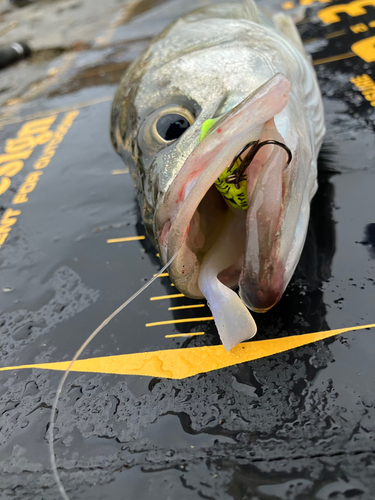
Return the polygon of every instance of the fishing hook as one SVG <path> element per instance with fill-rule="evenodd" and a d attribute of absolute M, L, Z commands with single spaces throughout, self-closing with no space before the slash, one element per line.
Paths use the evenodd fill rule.
<path fill-rule="evenodd" d="M 280 147 L 285 150 L 288 155 L 287 163 L 284 168 L 288 167 L 292 159 L 292 152 L 285 144 L 275 140 L 267 140 L 260 143 L 257 141 L 253 141 L 244 146 L 241 150 L 236 156 L 228 169 L 229 173 L 238 160 L 240 160 L 241 164 L 237 171 L 226 178 L 226 182 L 235 184 L 236 188 L 239 189 L 239 182 L 244 179 L 243 176 L 244 173 L 256 155 L 263 146 L 268 145 L 276 145 Z M 251 148 L 248 152 L 242 161 L 240 157 L 242 153 L 250 147 Z"/>

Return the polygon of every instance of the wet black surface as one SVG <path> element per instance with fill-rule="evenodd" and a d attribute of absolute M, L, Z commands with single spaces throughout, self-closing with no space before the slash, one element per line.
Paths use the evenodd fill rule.
<path fill-rule="evenodd" d="M 71 374 L 62 394 L 55 431 L 55 448 L 61 479 L 71 499 L 154 498 L 270 500 L 313 499 L 373 499 L 375 495 L 375 330 L 362 330 L 263 359 L 180 380 L 134 376 Z M 64 81 L 47 97 L 25 104 L 17 118 L 0 132 L 4 149 L 6 139 L 15 138 L 23 123 L 36 111 L 50 116 L 55 108 L 70 107 L 80 111 L 25 204 L 13 205 L 13 197 L 45 147 L 39 144 L 1 198 L 1 216 L 7 208 L 22 210 L 0 250 L 1 282 L 0 350 L 2 367 L 71 359 L 78 347 L 95 327 L 159 269 L 158 258 L 148 240 L 107 244 L 107 240 L 144 234 L 129 174 L 112 174 L 125 167 L 111 148 L 108 129 L 111 100 L 120 71 L 139 50 L 129 43 L 133 32 L 146 39 L 154 30 L 183 11 L 180 3 L 142 2 L 114 35 L 117 48 L 82 54 Z M 375 138 L 373 109 L 349 79 L 367 73 L 375 79 L 373 64 L 353 57 L 316 66 L 324 97 L 328 130 L 320 161 L 319 190 L 314 200 L 307 244 L 296 275 L 280 303 L 266 315 L 257 315 L 258 340 L 374 323 L 375 276 L 374 241 Z M 0 499 L 56 499 L 60 497 L 50 470 L 46 436 L 52 403 L 61 373 L 27 369 L 0 373 Z M 168 307 L 195 303 L 185 298 L 150 301 L 149 297 L 176 294 L 167 277 L 160 279 L 107 327 L 84 353 L 83 358 L 172 348 L 209 345 L 219 343 L 213 321 L 145 327 L 146 323 L 182 318 L 211 316 L 207 308 L 168 311 Z M 315 5 L 306 12 L 310 21 L 299 26 L 304 39 L 320 38 L 306 46 L 315 60 L 351 51 L 351 44 L 369 33 L 354 34 L 348 26 L 373 19 L 374 9 L 368 7 L 368 14 L 324 28 L 314 14 L 326 5 Z M 168 334 L 203 331 L 203 336 L 164 338 Z M 346 29 L 342 38 L 324 39 L 327 33 Z M 51 128 L 55 131 L 69 111 L 60 112 Z M 127 25 L 128 45 L 120 46 Z"/>

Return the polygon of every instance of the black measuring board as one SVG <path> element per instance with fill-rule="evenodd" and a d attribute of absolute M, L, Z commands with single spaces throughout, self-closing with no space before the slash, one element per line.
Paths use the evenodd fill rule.
<path fill-rule="evenodd" d="M 205 360 L 198 375 L 177 380 L 149 353 L 174 350 L 176 366 L 183 363 L 183 351 L 221 345 L 207 304 L 183 297 L 165 274 L 108 325 L 81 356 L 85 359 L 137 354 L 154 369 L 153 376 L 110 374 L 95 372 L 72 373 L 62 393 L 55 433 L 56 455 L 62 482 L 73 499 L 155 498 L 279 499 L 373 498 L 375 493 L 375 468 L 374 329 L 359 330 L 252 361 L 239 358 L 239 363 L 215 370 L 215 360 L 205 372 Z M 69 100 L 69 109 L 52 109 L 31 115 L 24 112 L 0 129 L 2 155 L 16 155 L 8 161 L 0 155 L 0 238 L 0 338 L 1 366 L 10 368 L 68 361 L 98 324 L 160 269 L 159 258 L 145 235 L 129 172 L 109 144 L 110 100 L 79 106 Z M 374 234 L 375 144 L 374 115 L 375 7 L 371 2 L 310 3 L 298 27 L 316 69 L 325 104 L 327 131 L 319 163 L 319 191 L 314 199 L 307 242 L 297 271 L 281 302 L 265 315 L 254 315 L 259 329 L 254 341 L 280 339 L 321 331 L 374 324 L 375 238 Z M 0 373 L 0 463 L 1 499 L 58 499 L 47 452 L 47 431 L 52 401 L 62 372 L 35 368 L 15 368 Z M 296 5 L 286 1 L 284 10 L 292 12 Z"/>

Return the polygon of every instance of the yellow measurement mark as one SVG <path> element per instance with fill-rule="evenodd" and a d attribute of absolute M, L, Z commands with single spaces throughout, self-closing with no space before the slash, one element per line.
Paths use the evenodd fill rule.
<path fill-rule="evenodd" d="M 0 37 L 4 36 L 4 35 L 15 27 L 20 23 L 16 21 L 12 21 L 14 22 L 9 23 L 6 27 L 1 30 L 0 31 Z"/>
<path fill-rule="evenodd" d="M 205 307 L 206 304 L 194 304 L 192 305 L 179 306 L 173 307 L 169 307 L 168 310 L 176 310 L 189 309 Z"/>
<path fill-rule="evenodd" d="M 329 39 L 341 36 L 347 33 L 348 32 L 344 29 L 342 30 L 326 34 L 325 37 L 327 39 Z"/>
<path fill-rule="evenodd" d="M 185 323 L 193 322 L 206 321 L 211 321 L 215 318 L 211 317 L 203 317 L 199 318 L 191 318 L 179 319 L 163 321 L 158 322 L 148 323 L 144 326 L 148 327 L 164 325 L 170 324 Z"/>
<path fill-rule="evenodd" d="M 311 19 L 309 18 L 306 18 L 302 19 L 302 20 L 295 23 L 298 26 L 310 23 L 311 21 Z"/>
<path fill-rule="evenodd" d="M 172 298 L 176 298 L 185 297 L 185 295 L 183 294 L 173 294 L 171 295 L 158 296 L 152 297 L 151 296 L 150 301 L 161 300 Z"/>
<path fill-rule="evenodd" d="M 169 273 L 167 272 L 163 273 L 162 273 L 157 277 L 168 277 L 169 275 Z M 154 276 L 158 275 L 156 274 L 152 275 Z"/>
<path fill-rule="evenodd" d="M 344 29 L 342 30 L 326 34 L 324 37 L 325 39 L 329 39 L 341 36 L 347 33 L 347 30 Z M 310 39 L 306 39 L 302 40 L 305 45 L 321 40 L 323 39 L 319 38 L 312 38 Z"/>
<path fill-rule="evenodd" d="M 112 175 L 116 175 L 125 174 L 129 173 L 129 169 L 127 168 L 123 169 L 112 170 Z"/>
<path fill-rule="evenodd" d="M 304 45 L 305 45 L 321 40 L 318 38 L 312 38 L 310 39 L 303 39 L 302 41 Z"/>
<path fill-rule="evenodd" d="M 126 4 L 118 13 L 111 23 L 109 24 L 109 28 L 101 35 L 95 38 L 95 43 L 99 48 L 108 46 L 111 42 L 115 34 L 116 28 L 121 25 L 125 24 L 132 14 L 135 8 L 139 4 L 139 0 L 129 0 Z"/>
<path fill-rule="evenodd" d="M 197 332 L 193 333 L 189 333 L 177 334 L 165 335 L 165 338 L 185 337 L 189 337 L 203 335 L 206 333 L 204 332 Z"/>
<path fill-rule="evenodd" d="M 145 236 L 134 236 L 132 237 L 116 238 L 107 240 L 107 243 L 116 243 L 123 242 L 144 240 L 145 238 Z"/>
<path fill-rule="evenodd" d="M 331 62 L 342 60 L 353 57 L 357 56 L 356 55 L 354 52 L 349 52 L 347 53 L 335 56 L 313 60 L 313 65 L 317 65 L 324 64 Z"/>

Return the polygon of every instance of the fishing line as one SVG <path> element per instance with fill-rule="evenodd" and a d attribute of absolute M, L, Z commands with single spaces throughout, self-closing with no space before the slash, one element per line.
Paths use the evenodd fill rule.
<path fill-rule="evenodd" d="M 49 452 L 53 475 L 58 486 L 59 492 L 64 500 L 70 500 L 60 479 L 55 458 L 53 435 L 53 431 L 55 423 L 55 419 L 59 398 L 63 387 L 68 375 L 72 368 L 75 362 L 84 350 L 103 328 L 119 313 L 129 304 L 135 299 L 158 278 L 160 274 L 164 272 L 171 264 L 177 256 L 179 251 L 177 251 L 165 266 L 134 294 L 128 299 L 100 324 L 90 336 L 86 340 L 77 351 L 64 374 L 58 386 L 55 398 L 53 402 L 48 432 L 49 448 Z"/>

